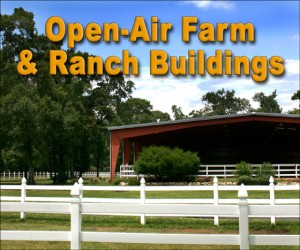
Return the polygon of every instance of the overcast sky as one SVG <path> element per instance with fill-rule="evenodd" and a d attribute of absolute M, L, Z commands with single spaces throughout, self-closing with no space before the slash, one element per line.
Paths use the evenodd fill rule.
<path fill-rule="evenodd" d="M 113 42 L 107 43 L 102 42 L 94 44 L 87 42 L 83 42 L 75 48 L 78 50 L 85 51 L 104 59 L 112 55 L 121 56 L 122 50 L 127 49 L 139 59 L 140 75 L 136 77 L 127 77 L 135 82 L 136 89 L 132 96 L 149 100 L 155 109 L 171 113 L 171 106 L 174 104 L 183 108 L 184 113 L 188 113 L 192 110 L 203 107 L 201 100 L 202 95 L 209 91 L 215 91 L 221 88 L 228 90 L 235 90 L 237 96 L 251 99 L 256 92 L 264 92 L 267 96 L 276 89 L 278 95 L 277 99 L 285 112 L 299 105 L 296 101 L 291 101 L 291 97 L 299 88 L 299 1 L 172 1 L 153 1 L 146 2 L 130 1 L 71 1 L 1 1 L 1 14 L 12 14 L 14 8 L 21 7 L 34 13 L 36 25 L 39 33 L 45 33 L 45 23 L 50 16 L 60 16 L 67 22 L 79 22 L 84 26 L 91 22 L 95 22 L 99 24 L 115 22 L 122 28 L 131 28 L 136 16 L 143 16 L 149 25 L 152 16 L 157 16 L 160 22 L 171 22 L 173 26 L 169 36 L 168 43 L 152 43 L 148 44 L 143 42 L 131 43 L 124 39 L 117 43 Z M 213 55 L 216 49 L 224 50 L 231 49 L 234 55 L 251 57 L 258 56 L 270 56 L 279 55 L 284 59 L 286 72 L 282 77 L 269 77 L 267 82 L 260 84 L 256 83 L 249 77 L 220 77 L 216 78 L 196 76 L 175 77 L 170 74 L 164 77 L 150 76 L 149 69 L 149 54 L 151 49 L 162 49 L 175 56 L 187 56 L 188 49 L 199 50 L 205 50 L 206 55 Z M 255 43 L 244 43 L 232 44 L 228 39 L 223 43 L 203 43 L 199 41 L 196 33 L 188 45 L 181 41 L 181 16 L 198 16 L 199 22 L 209 22 L 213 24 L 220 22 L 240 22 L 244 23 L 251 22 L 255 28 L 256 38 Z"/>

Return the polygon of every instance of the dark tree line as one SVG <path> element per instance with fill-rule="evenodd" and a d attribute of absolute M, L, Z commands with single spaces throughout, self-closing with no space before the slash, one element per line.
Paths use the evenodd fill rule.
<path fill-rule="evenodd" d="M 65 76 L 61 75 L 49 76 L 49 51 L 53 49 L 62 49 L 62 44 L 49 41 L 44 35 L 39 35 L 35 27 L 33 14 L 18 7 L 12 15 L 1 15 L 1 31 L 2 35 L 1 48 L 1 111 L 0 115 L 1 123 L 1 169 L 19 170 L 29 172 L 36 170 L 47 170 L 51 172 L 55 183 L 67 179 L 66 170 L 72 172 L 77 171 L 81 172 L 86 171 L 93 163 L 99 171 L 108 159 L 104 158 L 107 141 L 107 125 L 117 123 L 118 118 L 116 112 L 116 108 L 123 99 L 129 98 L 134 86 L 133 82 L 124 80 L 123 74 L 112 76 L 107 74 L 88 76 Z M 20 51 L 28 48 L 34 53 L 33 61 L 37 63 L 38 71 L 36 75 L 22 76 L 17 73 L 16 66 Z M 89 54 L 67 49 L 68 56 L 80 55 L 86 58 Z"/>
<path fill-rule="evenodd" d="M 153 111 L 150 102 L 142 99 L 131 98 L 131 94 L 134 88 L 134 83 L 130 81 L 125 81 L 122 73 L 112 76 L 105 72 L 101 75 L 75 76 L 58 74 L 52 77 L 49 73 L 49 50 L 62 50 L 62 43 L 55 43 L 50 41 L 42 34 L 38 34 L 35 24 L 33 13 L 26 11 L 22 8 L 16 8 L 12 15 L 1 15 L 1 62 L 0 66 L 1 74 L 1 105 L 0 118 L 1 122 L 0 133 L 1 142 L 0 149 L 0 170 L 21 171 L 29 172 L 32 177 L 35 170 L 46 170 L 51 172 L 54 182 L 61 182 L 67 179 L 67 171 L 73 175 L 74 171 L 81 173 L 88 170 L 91 165 L 95 166 L 98 172 L 109 164 L 109 138 L 107 126 L 119 125 L 170 119 L 169 114 L 158 111 Z M 19 59 L 19 53 L 25 49 L 30 49 L 34 55 L 32 61 L 36 63 L 38 71 L 36 75 L 23 76 L 17 73 L 17 63 Z M 68 58 L 77 55 L 86 58 L 91 55 L 79 51 L 67 50 Z M 34 180 L 30 178 L 28 182 L 33 184 Z"/>

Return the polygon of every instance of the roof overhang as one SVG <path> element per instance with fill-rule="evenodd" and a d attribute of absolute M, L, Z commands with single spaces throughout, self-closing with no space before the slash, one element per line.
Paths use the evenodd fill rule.
<path fill-rule="evenodd" d="M 114 177 L 120 145 L 122 140 L 125 142 L 124 149 L 128 149 L 129 141 L 134 141 L 141 151 L 141 144 L 146 145 L 156 144 L 155 142 L 162 142 L 164 138 L 170 143 L 184 142 L 187 138 L 195 145 L 200 141 L 199 138 L 208 138 L 207 132 L 214 138 L 213 147 L 225 139 L 224 131 L 229 130 L 236 135 L 227 135 L 227 139 L 239 141 L 235 145 L 239 144 L 242 140 L 241 136 L 245 135 L 245 138 L 251 143 L 252 147 L 257 145 L 255 140 L 267 141 L 266 133 L 274 133 L 270 130 L 288 130 L 292 133 L 287 137 L 281 133 L 281 138 L 275 142 L 278 144 L 287 144 L 287 138 L 293 140 L 292 144 L 294 145 L 296 140 L 294 137 L 300 134 L 300 115 L 265 113 L 248 113 L 246 114 L 241 114 L 214 116 L 188 119 L 172 121 L 138 124 L 122 126 L 110 127 L 108 129 L 111 135 L 111 177 Z M 192 142 L 192 140 L 198 140 L 197 142 Z M 215 130 L 216 135 L 213 134 Z M 248 129 L 254 127 L 254 129 Z M 219 138 L 223 136 L 224 138 Z"/>
<path fill-rule="evenodd" d="M 300 125 L 300 119 L 299 115 L 285 114 L 263 113 L 246 113 L 248 114 L 243 114 L 225 115 L 205 117 L 197 118 L 193 118 L 181 120 L 160 122 L 137 124 L 122 126 L 109 127 L 108 130 L 113 133 L 117 136 L 122 139 L 152 134 L 181 129 L 202 126 L 206 126 L 222 124 L 239 123 L 244 122 L 255 121 L 272 122 L 285 123 L 296 124 Z"/>

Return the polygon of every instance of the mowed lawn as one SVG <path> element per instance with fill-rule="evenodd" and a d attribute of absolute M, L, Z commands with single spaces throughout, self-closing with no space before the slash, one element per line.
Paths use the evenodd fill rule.
<path fill-rule="evenodd" d="M 213 225 L 213 219 L 193 218 L 152 217 L 147 217 L 147 224 L 141 226 L 139 217 L 119 216 L 103 216 L 83 215 L 82 231 L 125 232 L 172 233 L 212 234 L 238 234 L 238 219 L 220 219 L 220 224 L 218 227 Z M 1 230 L 49 230 L 66 231 L 70 230 L 70 215 L 38 214 L 32 214 L 26 213 L 26 220 L 20 220 L 20 213 L 1 213 Z M 167 245 L 145 244 L 100 243 L 82 242 L 82 249 L 239 249 L 239 246 L 217 246 L 213 245 L 209 246 L 205 245 Z M 250 234 L 300 234 L 299 225 L 299 220 L 282 220 L 278 219 L 276 225 L 271 225 L 269 219 L 250 219 Z M 46 242 L 14 241 L 1 241 L 1 249 L 70 249 L 70 242 Z M 288 249 L 283 246 L 254 246 L 250 249 Z M 298 249 L 298 247 L 289 247 L 289 249 Z"/>
<path fill-rule="evenodd" d="M 146 217 L 147 222 L 145 226 L 140 224 L 140 217 L 134 216 L 105 216 L 83 215 L 82 231 L 125 232 L 171 233 L 215 234 L 238 234 L 238 219 L 225 219 L 221 218 L 219 227 L 213 225 L 213 218 L 191 218 L 157 217 Z M 45 230 L 66 231 L 70 231 L 70 215 L 50 214 L 36 214 L 26 213 L 26 220 L 20 220 L 20 213 L 1 213 L 1 230 Z M 82 242 L 82 249 L 239 249 L 239 246 L 194 245 L 142 244 L 104 243 Z M 300 234 L 300 225 L 298 220 L 289 220 L 277 219 L 276 225 L 270 225 L 270 219 L 250 219 L 249 229 L 251 234 Z M 45 242 L 23 241 L 1 241 L 0 249 L 70 249 L 70 242 Z M 213 198 L 213 191 L 169 191 L 163 192 L 147 192 L 147 198 Z M 139 198 L 139 192 L 88 191 L 84 191 L 84 197 L 123 198 Z M 27 190 L 27 196 L 44 197 L 70 197 L 70 191 L 51 191 Z M 299 198 L 299 191 L 277 191 L 275 197 L 280 199 L 289 198 Z M 289 247 L 283 246 L 251 246 L 251 249 L 299 249 L 298 246 Z M 249 198 L 269 198 L 269 192 L 255 191 L 249 191 Z M 237 198 L 237 191 L 220 191 L 220 198 Z M 11 190 L 1 190 L 1 196 L 19 196 L 21 191 Z"/>

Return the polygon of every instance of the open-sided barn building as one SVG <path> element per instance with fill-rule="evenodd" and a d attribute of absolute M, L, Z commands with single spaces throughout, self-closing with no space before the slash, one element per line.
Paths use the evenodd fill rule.
<path fill-rule="evenodd" d="M 154 145 L 163 145 L 171 147 L 177 147 L 187 150 L 197 152 L 201 160 L 201 164 L 235 164 L 243 160 L 254 164 L 258 164 L 267 161 L 274 163 L 300 163 L 300 119 L 299 115 L 265 113 L 250 113 L 248 114 L 239 114 L 196 118 L 172 121 L 112 127 L 109 128 L 111 138 L 110 155 L 111 178 L 114 178 L 121 143 L 123 142 L 123 164 L 128 164 L 133 162 L 137 158 L 143 147 Z"/>

